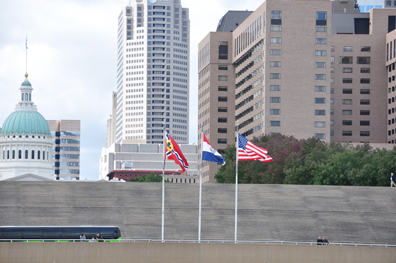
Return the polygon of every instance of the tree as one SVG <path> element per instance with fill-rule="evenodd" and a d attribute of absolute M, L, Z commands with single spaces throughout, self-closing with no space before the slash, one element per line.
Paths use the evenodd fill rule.
<path fill-rule="evenodd" d="M 162 182 L 162 175 L 154 174 L 155 173 L 150 173 L 150 174 L 146 176 L 142 176 L 137 178 L 130 178 L 129 182 Z M 165 182 L 169 182 L 168 178 Z"/>

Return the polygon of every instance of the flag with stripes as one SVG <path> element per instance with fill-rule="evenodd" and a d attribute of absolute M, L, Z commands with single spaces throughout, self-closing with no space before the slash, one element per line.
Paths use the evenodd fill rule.
<path fill-rule="evenodd" d="M 165 151 L 166 151 L 165 158 L 174 160 L 176 164 L 178 164 L 182 169 L 184 172 L 187 168 L 188 170 L 189 165 L 187 161 L 179 147 L 172 137 L 165 131 L 166 146 Z"/>
<path fill-rule="evenodd" d="M 267 150 L 262 148 L 255 145 L 243 136 L 242 135 L 238 133 L 238 160 L 243 161 L 253 160 L 257 160 L 263 162 L 268 162 L 273 161 L 272 157 L 271 157 L 267 154 L 268 152 Z"/>

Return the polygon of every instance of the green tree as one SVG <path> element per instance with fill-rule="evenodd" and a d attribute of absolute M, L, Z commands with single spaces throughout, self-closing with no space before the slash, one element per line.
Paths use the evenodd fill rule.
<path fill-rule="evenodd" d="M 151 173 L 150 174 L 146 176 L 142 176 L 137 178 L 130 178 L 129 182 L 162 182 L 162 175 Z M 165 182 L 169 182 L 169 180 L 165 180 Z"/>

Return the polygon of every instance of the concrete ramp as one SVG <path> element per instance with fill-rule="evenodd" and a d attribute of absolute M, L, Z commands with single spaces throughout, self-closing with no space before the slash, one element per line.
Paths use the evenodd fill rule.
<path fill-rule="evenodd" d="M 377 243 L 395 244 L 396 228 L 396 188 L 372 187 L 318 186 L 280 185 L 239 185 L 238 220 L 238 240 L 314 241 L 319 236 L 325 236 L 332 242 Z M 161 183 L 57 182 L 2 182 L 0 184 L 0 225 L 12 225 L 16 226 L 29 225 L 118 225 L 122 231 L 123 238 L 146 239 L 161 239 Z M 165 239 L 198 239 L 198 206 L 199 184 L 166 184 L 165 201 Z M 235 185 L 225 184 L 203 184 L 202 221 L 202 239 L 219 240 L 234 240 L 234 229 Z"/>

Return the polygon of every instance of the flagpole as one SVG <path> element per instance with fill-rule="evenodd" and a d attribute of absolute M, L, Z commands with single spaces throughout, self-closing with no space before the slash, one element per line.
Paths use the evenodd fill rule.
<path fill-rule="evenodd" d="M 202 201 L 202 175 L 203 157 L 203 123 L 201 123 L 201 157 L 200 174 L 200 179 L 199 196 L 199 222 L 198 237 L 198 241 L 200 244 L 201 238 L 201 219 Z"/>
<path fill-rule="evenodd" d="M 238 136 L 239 124 L 237 120 L 237 130 L 236 137 L 237 135 L 236 146 L 236 179 L 235 186 L 236 184 L 235 191 L 235 243 L 237 243 L 237 220 L 238 202 L 238 150 L 239 140 Z"/>
<path fill-rule="evenodd" d="M 163 165 L 162 184 L 162 230 L 161 239 L 163 243 L 164 241 L 164 208 L 165 190 L 165 182 L 164 177 L 165 173 L 165 169 L 166 151 L 166 134 L 165 127 L 166 125 L 164 121 L 163 126 L 163 131 L 164 141 L 163 146 L 164 144 L 163 152 L 164 156 Z"/>

